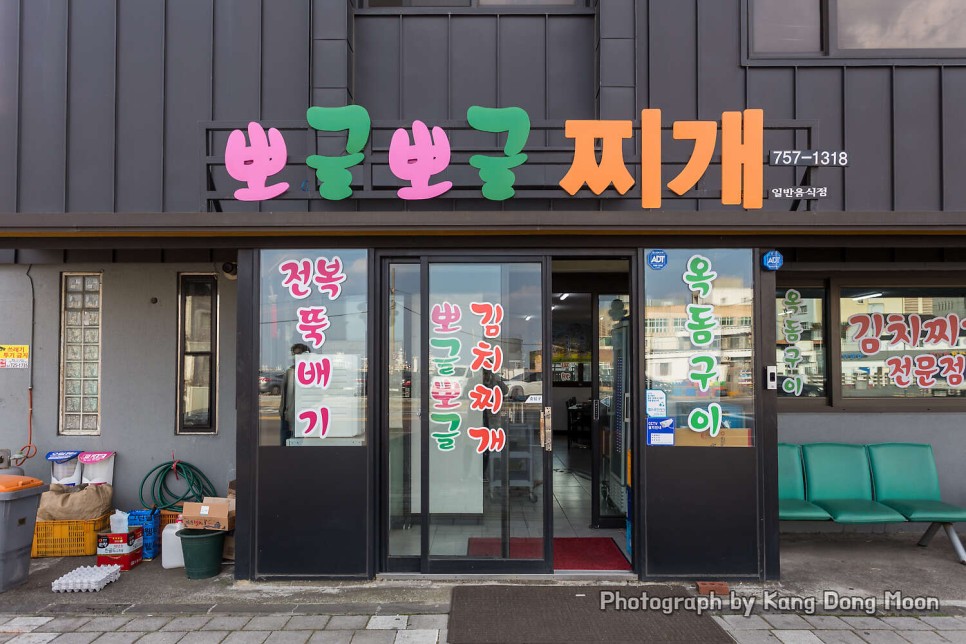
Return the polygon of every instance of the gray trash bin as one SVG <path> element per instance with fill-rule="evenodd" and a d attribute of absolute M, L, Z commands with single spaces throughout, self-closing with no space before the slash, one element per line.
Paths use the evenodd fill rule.
<path fill-rule="evenodd" d="M 0 593 L 25 583 L 29 570 L 31 549 L 37 512 L 41 494 L 49 488 L 41 480 L 29 477 L 10 475 L 0 475 Z"/>

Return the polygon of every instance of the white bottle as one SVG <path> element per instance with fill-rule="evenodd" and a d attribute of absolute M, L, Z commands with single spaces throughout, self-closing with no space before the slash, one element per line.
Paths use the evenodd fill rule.
<path fill-rule="evenodd" d="M 166 569 L 184 567 L 184 561 L 181 540 L 175 533 L 183 528 L 182 517 L 179 515 L 177 522 L 167 525 L 162 532 L 161 547 L 162 563 L 162 567 Z"/>

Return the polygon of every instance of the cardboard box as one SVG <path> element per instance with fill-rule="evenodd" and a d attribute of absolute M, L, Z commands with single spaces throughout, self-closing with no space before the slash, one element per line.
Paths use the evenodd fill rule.
<path fill-rule="evenodd" d="M 235 539 L 233 533 L 225 534 L 223 552 L 223 559 L 234 561 L 235 559 Z"/>
<path fill-rule="evenodd" d="M 129 571 L 136 566 L 142 561 L 142 548 L 138 548 L 131 552 L 123 554 L 107 555 L 98 555 L 96 559 L 96 565 L 100 566 L 105 565 L 119 565 L 122 571 Z"/>
<path fill-rule="evenodd" d="M 141 549 L 143 545 L 143 526 L 135 526 L 128 529 L 127 533 L 119 533 L 101 532 L 97 534 L 97 555 L 113 555 L 128 554 Z"/>
<path fill-rule="evenodd" d="M 96 565 L 120 565 L 122 571 L 128 571 L 141 562 L 143 554 L 143 526 L 129 527 L 128 533 L 116 533 L 102 532 L 97 534 L 97 554 Z"/>
<path fill-rule="evenodd" d="M 205 497 L 201 503 L 191 502 L 183 504 L 182 517 L 184 528 L 228 531 L 234 529 L 235 517 L 235 499 L 212 497 Z"/>

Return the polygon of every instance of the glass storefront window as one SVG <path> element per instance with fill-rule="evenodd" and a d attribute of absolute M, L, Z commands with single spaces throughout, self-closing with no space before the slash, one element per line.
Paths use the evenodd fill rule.
<path fill-rule="evenodd" d="M 776 364 L 778 368 L 778 396 L 792 398 L 817 398 L 826 396 L 826 362 L 823 313 L 825 292 L 823 288 L 786 287 L 778 289 L 776 295 Z"/>
<path fill-rule="evenodd" d="M 753 258 L 751 250 L 673 250 L 661 251 L 646 249 L 645 256 L 661 252 L 667 257 L 664 262 L 646 270 L 644 283 L 645 303 L 646 434 L 648 446 L 750 447 L 754 445 L 753 292 Z M 724 327 L 722 319 L 733 320 L 735 325 Z"/>
<path fill-rule="evenodd" d="M 965 390 L 966 352 L 963 342 L 963 329 L 966 325 L 966 287 L 873 287 L 842 287 L 840 296 L 841 352 L 841 372 L 843 396 L 849 398 L 914 398 L 962 396 Z"/>
<path fill-rule="evenodd" d="M 259 365 L 259 445 L 291 446 L 364 445 L 366 440 L 368 379 L 368 256 L 365 250 L 265 250 L 260 256 Z"/>

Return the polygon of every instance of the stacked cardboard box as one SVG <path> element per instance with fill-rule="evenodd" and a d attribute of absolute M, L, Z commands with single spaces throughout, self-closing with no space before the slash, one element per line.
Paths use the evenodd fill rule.
<path fill-rule="evenodd" d="M 224 498 L 216 497 L 205 497 L 201 503 L 192 502 L 184 503 L 182 517 L 184 528 L 226 531 L 223 559 L 234 560 L 234 538 L 233 531 L 235 523 L 235 504 L 234 487 L 230 483 L 229 490 L 229 496 Z"/>

